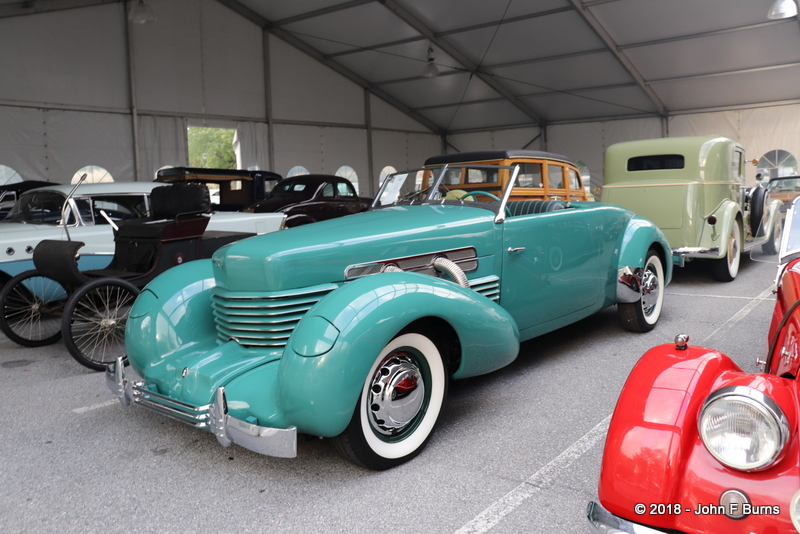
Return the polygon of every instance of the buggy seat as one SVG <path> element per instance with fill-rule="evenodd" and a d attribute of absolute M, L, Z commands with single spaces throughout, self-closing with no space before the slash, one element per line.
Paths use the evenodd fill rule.
<path fill-rule="evenodd" d="M 198 183 L 177 183 L 153 188 L 150 197 L 151 216 L 122 222 L 115 232 L 115 255 L 107 268 L 83 272 L 88 278 L 113 277 L 131 279 L 153 272 L 157 274 L 172 266 L 198 258 L 199 241 L 209 222 L 210 197 L 207 187 Z"/>
<path fill-rule="evenodd" d="M 36 269 L 46 276 L 59 282 L 66 288 L 76 288 L 95 278 L 111 277 L 127 279 L 141 288 L 158 274 L 175 265 L 200 258 L 201 249 L 200 242 L 209 221 L 208 213 L 210 206 L 209 191 L 204 185 L 196 183 L 178 183 L 158 187 L 152 190 L 150 197 L 150 217 L 121 221 L 114 235 L 115 251 L 112 261 L 106 268 L 80 272 L 77 265 L 78 251 L 85 243 L 73 241 L 44 240 L 34 249 L 33 258 Z"/>

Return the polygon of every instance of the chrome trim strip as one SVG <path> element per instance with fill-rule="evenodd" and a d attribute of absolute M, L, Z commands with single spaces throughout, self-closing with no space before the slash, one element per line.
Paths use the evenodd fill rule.
<path fill-rule="evenodd" d="M 593 534 L 664 534 L 664 531 L 658 530 L 628 521 L 612 514 L 602 507 L 599 503 L 591 501 L 588 505 L 586 513 L 589 524 L 590 530 Z"/>
<path fill-rule="evenodd" d="M 146 386 L 145 382 L 129 380 L 125 377 L 124 365 L 121 357 L 114 363 L 109 365 L 106 372 L 106 384 L 123 406 L 136 404 L 178 421 L 213 433 L 221 445 L 226 447 L 234 443 L 254 452 L 274 457 L 293 458 L 297 456 L 297 429 L 293 426 L 284 429 L 264 427 L 235 418 L 228 414 L 224 387 L 218 387 L 215 392 L 214 403 L 202 406 L 194 406 L 151 391 Z M 117 374 L 116 369 L 122 370 Z"/>

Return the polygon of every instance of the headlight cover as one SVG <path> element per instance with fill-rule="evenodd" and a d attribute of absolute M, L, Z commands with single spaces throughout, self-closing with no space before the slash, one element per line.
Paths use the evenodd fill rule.
<path fill-rule="evenodd" d="M 752 388 L 744 386 L 733 386 L 719 389 L 707 398 L 700 413 L 698 427 L 701 438 L 706 448 L 715 458 L 728 467 L 744 471 L 752 471 L 766 468 L 777 460 L 788 439 L 789 429 L 787 418 L 776 402 L 762 393 Z"/>

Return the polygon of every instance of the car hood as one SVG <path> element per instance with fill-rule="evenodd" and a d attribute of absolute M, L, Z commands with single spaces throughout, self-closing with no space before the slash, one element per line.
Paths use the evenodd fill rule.
<path fill-rule="evenodd" d="M 445 205 L 426 205 L 385 208 L 289 229 L 241 241 L 218 250 L 212 259 L 217 286 L 224 290 L 254 292 L 283 290 L 344 281 L 346 267 L 357 264 L 419 255 L 473 246 L 479 257 L 492 254 L 495 241 L 494 213 L 482 208 Z"/>

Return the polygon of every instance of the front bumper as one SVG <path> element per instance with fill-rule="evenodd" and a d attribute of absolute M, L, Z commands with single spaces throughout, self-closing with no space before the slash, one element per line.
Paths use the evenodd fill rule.
<path fill-rule="evenodd" d="M 295 427 L 282 429 L 262 427 L 250 422 L 232 417 L 228 414 L 224 387 L 220 386 L 216 390 L 213 403 L 201 406 L 195 406 L 178 401 L 153 391 L 144 381 L 126 379 L 123 360 L 119 357 L 115 364 L 109 365 L 106 374 L 106 384 L 124 407 L 134 403 L 176 420 L 213 433 L 222 446 L 226 447 L 234 443 L 252 451 L 269 456 L 289 458 L 296 458 L 297 431 Z"/>
<path fill-rule="evenodd" d="M 614 515 L 609 512 L 598 503 L 591 501 L 587 508 L 587 518 L 589 523 L 590 531 L 594 534 L 664 534 L 664 531 L 658 530 L 634 523 Z"/>

